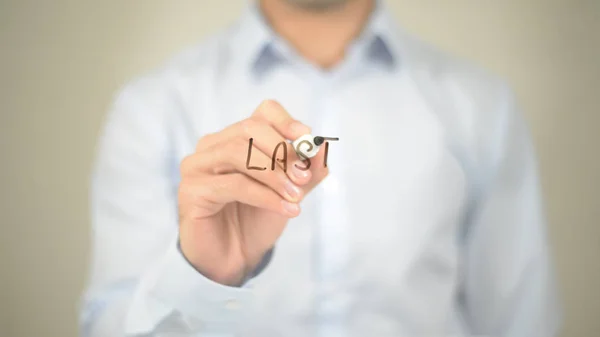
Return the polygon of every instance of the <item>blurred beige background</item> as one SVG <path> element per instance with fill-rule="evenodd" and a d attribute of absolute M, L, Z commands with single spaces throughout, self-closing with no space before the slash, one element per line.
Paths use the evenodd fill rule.
<path fill-rule="evenodd" d="M 97 134 L 108 105 L 116 90 L 126 81 L 156 66 L 176 52 L 235 20 L 244 5 L 244 0 L 160 1 L 0 0 L 0 183 L 1 268 L 0 273 L 0 335 L 9 337 L 50 336 L 71 337 L 77 335 L 76 316 L 77 302 L 84 283 L 88 257 L 88 223 L 87 182 Z M 556 259 L 565 313 L 565 336 L 600 336 L 600 150 L 595 148 L 600 142 L 600 1 L 596 0 L 505 0 L 501 1 L 455 0 L 389 1 L 389 6 L 404 28 L 453 53 L 472 60 L 509 79 L 519 95 L 537 144 L 550 227 L 551 241 Z"/>

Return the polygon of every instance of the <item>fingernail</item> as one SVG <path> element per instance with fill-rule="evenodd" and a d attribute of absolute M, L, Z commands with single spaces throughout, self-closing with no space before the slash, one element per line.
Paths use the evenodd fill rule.
<path fill-rule="evenodd" d="M 292 201 L 296 201 L 299 199 L 302 192 L 301 189 L 294 184 L 289 180 L 286 180 L 284 186 L 286 193 Z"/>
<path fill-rule="evenodd" d="M 284 200 L 280 203 L 282 203 L 283 210 L 287 213 L 294 216 L 298 214 L 300 210 L 299 205 L 294 203 L 292 203 Z"/>
<path fill-rule="evenodd" d="M 309 134 L 311 133 L 311 129 L 307 126 L 297 121 L 290 123 L 290 128 L 291 132 L 300 136 L 305 134 Z"/>
<path fill-rule="evenodd" d="M 292 172 L 294 176 L 298 179 L 302 180 L 306 180 L 310 178 L 311 177 L 311 173 L 309 169 L 304 170 L 300 169 L 306 167 L 306 163 L 305 163 L 301 161 L 297 161 L 292 164 Z"/>

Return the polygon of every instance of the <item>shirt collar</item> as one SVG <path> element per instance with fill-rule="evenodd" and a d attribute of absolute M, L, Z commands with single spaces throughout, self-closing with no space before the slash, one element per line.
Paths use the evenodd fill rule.
<path fill-rule="evenodd" d="M 259 75 L 280 63 L 286 60 L 282 53 L 286 52 L 287 45 L 277 33 L 273 31 L 264 18 L 256 1 L 248 1 L 245 11 L 235 32 L 233 49 L 236 57 L 241 57 L 242 66 L 246 67 L 255 74 Z M 386 67 L 393 68 L 399 63 L 399 47 L 396 32 L 397 27 L 383 0 L 377 0 L 374 10 L 371 14 L 367 25 L 355 42 L 363 51 L 366 60 L 371 62 L 380 63 Z"/>

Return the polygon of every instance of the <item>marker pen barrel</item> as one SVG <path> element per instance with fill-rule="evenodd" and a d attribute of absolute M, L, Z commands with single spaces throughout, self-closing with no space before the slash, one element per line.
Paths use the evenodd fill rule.
<path fill-rule="evenodd" d="M 297 154 L 303 159 L 308 158 L 312 158 L 316 156 L 321 146 L 324 142 L 324 138 L 319 136 L 315 137 L 309 134 L 305 134 L 292 142 L 292 145 Z"/>

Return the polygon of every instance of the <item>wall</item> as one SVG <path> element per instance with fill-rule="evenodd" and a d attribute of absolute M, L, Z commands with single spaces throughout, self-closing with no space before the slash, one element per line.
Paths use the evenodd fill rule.
<path fill-rule="evenodd" d="M 242 8 L 244 1 L 205 0 L 201 1 L 70 1 L 64 0 L 46 1 L 0 0 L 0 89 L 0 143 L 1 157 L 0 224 L 2 233 L 0 295 L 2 311 L 0 334 L 4 336 L 76 336 L 77 300 L 84 283 L 89 242 L 88 233 L 87 181 L 97 133 L 114 91 L 125 81 L 157 65 L 175 52 L 234 20 Z M 600 79 L 600 1 L 567 0 L 545 1 L 506 0 L 502 1 L 446 0 L 411 1 L 387 1 L 395 15 L 407 29 L 452 52 L 470 59 L 509 79 L 518 93 L 533 132 L 538 150 L 550 226 L 551 240 L 556 258 L 566 316 L 564 336 L 600 336 L 600 254 L 599 151 L 594 149 L 600 138 L 598 134 Z"/>

